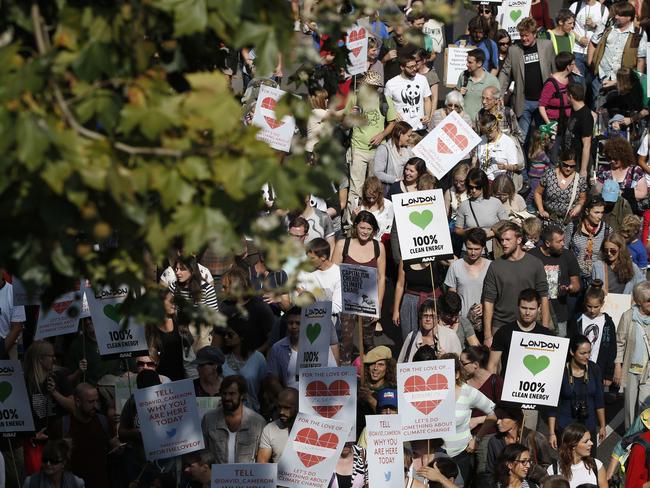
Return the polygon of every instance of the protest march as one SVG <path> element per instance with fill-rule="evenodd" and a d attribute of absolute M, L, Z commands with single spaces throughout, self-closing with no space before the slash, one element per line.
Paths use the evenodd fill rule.
<path fill-rule="evenodd" d="M 339 0 L 89 2 L 85 0 L 31 1 L 0 1 L 0 122 L 2 147 L 0 269 L 0 488 L 622 488 L 650 488 L 650 111 L 647 66 L 650 0 Z"/>

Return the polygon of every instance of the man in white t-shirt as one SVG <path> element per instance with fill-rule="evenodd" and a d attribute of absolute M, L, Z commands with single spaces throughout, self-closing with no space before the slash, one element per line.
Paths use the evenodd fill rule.
<path fill-rule="evenodd" d="M 335 319 L 342 310 L 341 281 L 339 266 L 329 259 L 330 253 L 330 246 L 328 242 L 320 237 L 310 242 L 307 246 L 307 255 L 316 270 L 310 273 L 302 273 L 300 277 L 300 288 L 313 294 L 317 300 L 324 301 L 331 301 L 332 305 L 333 323 L 337 323 Z"/>
<path fill-rule="evenodd" d="M 401 74 L 392 78 L 386 83 L 384 92 L 386 97 L 393 99 L 398 120 L 402 120 L 410 124 L 414 131 L 426 133 L 426 127 L 431 119 L 433 109 L 430 96 L 431 92 L 429 84 L 425 76 L 417 73 L 418 65 L 413 55 L 399 58 Z"/>
<path fill-rule="evenodd" d="M 13 285 L 5 280 L 6 274 L 4 269 L 0 267 L 0 336 L 2 339 L 0 350 L 0 358 L 8 358 L 17 359 L 17 352 L 15 345 L 23 329 L 23 324 L 26 319 L 24 306 L 14 306 L 13 297 Z"/>
<path fill-rule="evenodd" d="M 256 460 L 257 463 L 277 463 L 281 456 L 288 440 L 288 437 L 298 412 L 299 404 L 299 393 L 297 389 L 293 388 L 286 388 L 278 393 L 276 402 L 279 418 L 265 426 L 262 432 Z"/>
<path fill-rule="evenodd" d="M 589 0 L 585 1 L 573 2 L 568 9 L 575 14 L 575 19 L 573 32 L 575 35 L 575 42 L 573 46 L 573 53 L 575 57 L 576 66 L 583 77 L 586 77 L 587 71 L 587 53 L 590 40 L 600 25 L 605 23 L 609 16 L 608 8 L 602 3 L 596 0 Z"/>

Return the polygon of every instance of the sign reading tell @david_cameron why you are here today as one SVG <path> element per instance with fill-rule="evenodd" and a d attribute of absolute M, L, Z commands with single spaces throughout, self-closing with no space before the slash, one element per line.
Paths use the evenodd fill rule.
<path fill-rule="evenodd" d="M 214 464 L 212 467 L 212 479 L 211 488 L 277 488 L 277 464 Z"/>
<path fill-rule="evenodd" d="M 278 485 L 287 488 L 328 488 L 338 459 L 351 429 L 351 424 L 319 417 L 298 413 L 292 428 L 286 445 L 278 464 Z"/>
<path fill-rule="evenodd" d="M 204 442 L 193 383 L 192 379 L 186 379 L 136 390 L 134 394 L 146 458 L 150 461 L 172 457 L 199 450 L 204 448 Z"/>
<path fill-rule="evenodd" d="M 430 190 L 398 194 L 393 196 L 393 205 L 398 232 L 400 249 L 403 260 L 407 261 L 414 260 L 428 261 L 438 255 L 453 254 L 453 250 L 442 189 Z"/>
<path fill-rule="evenodd" d="M 398 384 L 398 403 L 399 413 L 402 419 L 402 435 L 404 441 L 436 438 L 456 432 L 455 411 L 455 380 L 454 361 L 450 359 L 398 364 L 397 380 Z"/>
<path fill-rule="evenodd" d="M 366 452 L 368 467 L 369 484 L 370 488 L 375 488 L 399 485 L 404 475 L 404 465 L 400 415 L 366 415 L 366 422 L 367 446 Z"/>
<path fill-rule="evenodd" d="M 513 332 L 508 356 L 508 360 L 501 400 L 527 404 L 550 406 L 557 407 L 569 343 L 569 339 L 554 336 L 517 332 Z"/>
<path fill-rule="evenodd" d="M 100 354 L 103 358 L 121 358 L 141 355 L 145 356 L 149 354 L 145 333 L 144 326 L 136 323 L 132 318 L 127 318 L 122 312 L 122 306 L 129 293 L 129 287 L 125 285 L 115 288 L 105 287 L 94 293 L 92 288 L 86 288 L 85 293 L 94 327 Z M 125 320 L 129 321 L 125 325 Z"/>
<path fill-rule="evenodd" d="M 10 433 L 28 431 L 34 431 L 34 424 L 29 399 L 27 393 L 24 374 L 20 362 L 12 360 L 2 360 L 0 363 L 0 433 Z M 45 411 L 48 403 L 44 401 L 39 404 L 35 402 L 34 409 L 40 408 L 44 411 L 36 412 L 43 417 L 47 416 Z"/>

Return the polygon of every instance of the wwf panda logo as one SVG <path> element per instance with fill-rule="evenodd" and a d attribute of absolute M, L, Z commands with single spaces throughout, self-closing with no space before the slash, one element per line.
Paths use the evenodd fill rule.
<path fill-rule="evenodd" d="M 409 105 L 414 106 L 419 104 L 421 95 L 421 91 L 419 85 L 415 84 L 407 84 L 405 88 L 401 92 L 401 96 L 402 102 Z"/>

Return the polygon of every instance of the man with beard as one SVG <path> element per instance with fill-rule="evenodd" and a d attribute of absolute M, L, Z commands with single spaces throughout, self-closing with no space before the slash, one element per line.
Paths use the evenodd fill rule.
<path fill-rule="evenodd" d="M 580 290 L 580 271 L 574 253 L 565 248 L 564 230 L 555 225 L 549 225 L 543 231 L 541 237 L 542 245 L 530 251 L 531 255 L 537 258 L 543 263 L 548 285 L 548 295 L 551 305 L 551 310 L 558 335 L 562 337 L 567 337 L 567 322 L 570 316 L 567 300 L 569 294 L 577 294 Z"/>
<path fill-rule="evenodd" d="M 399 58 L 401 74 L 391 79 L 386 83 L 384 92 L 387 99 L 392 99 L 399 118 L 411 125 L 414 131 L 423 136 L 427 133 L 426 129 L 431 119 L 433 111 L 430 86 L 425 76 L 418 73 L 418 65 L 414 55 L 410 54 Z"/>
<path fill-rule="evenodd" d="M 111 436 L 108 420 L 105 416 L 97 412 L 99 404 L 99 395 L 96 388 L 86 383 L 81 383 L 75 387 L 74 396 L 75 407 L 73 415 L 65 417 L 63 421 L 63 433 L 65 438 L 70 438 L 72 446 L 70 464 L 71 471 L 84 480 L 86 488 L 109 488 L 108 469 L 108 459 L 107 455 L 110 449 L 119 447 L 119 440 Z"/>
<path fill-rule="evenodd" d="M 517 224 L 508 221 L 500 226 L 498 237 L 503 249 L 503 255 L 491 263 L 484 280 L 483 295 L 484 344 L 490 348 L 495 333 L 501 326 L 515 322 L 517 318 L 517 302 L 520 292 L 525 289 L 531 288 L 537 292 L 541 298 L 542 322 L 545 327 L 550 327 L 550 316 L 548 298 L 548 286 L 544 269 L 540 260 L 526 253 L 522 248 L 522 230 Z"/>
<path fill-rule="evenodd" d="M 255 456 L 258 448 L 261 433 L 266 423 L 264 419 L 258 414 L 244 405 L 243 401 L 247 391 L 246 379 L 239 375 L 233 375 L 224 378 L 220 388 L 222 403 L 220 407 L 207 413 L 202 420 L 202 428 L 206 447 L 214 456 L 216 464 L 250 463 L 255 462 Z"/>
<path fill-rule="evenodd" d="M 273 422 L 266 425 L 262 431 L 259 448 L 257 455 L 257 463 L 277 463 L 283 452 L 298 411 L 298 404 L 299 392 L 294 388 L 286 388 L 279 393 L 277 399 L 277 407 L 279 414 L 279 418 Z"/>

